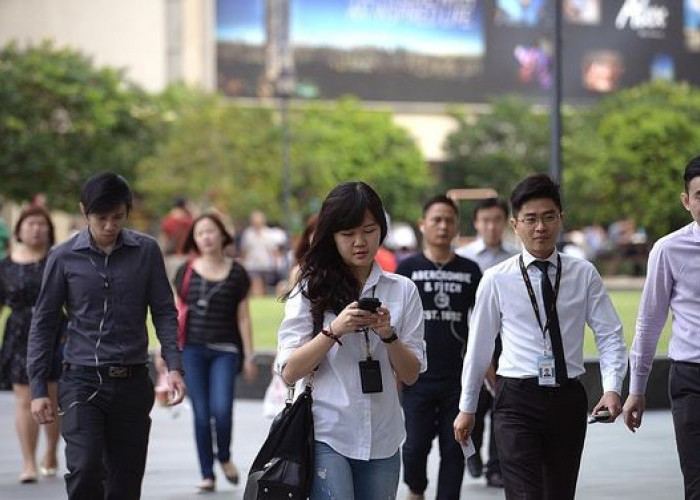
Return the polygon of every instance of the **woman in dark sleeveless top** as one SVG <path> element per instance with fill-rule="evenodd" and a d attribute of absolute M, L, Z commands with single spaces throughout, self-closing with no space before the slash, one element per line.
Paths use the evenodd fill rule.
<path fill-rule="evenodd" d="M 20 481 L 24 483 L 36 483 L 37 475 L 36 450 L 39 427 L 34 421 L 30 409 L 31 402 L 27 372 L 27 344 L 33 308 L 40 290 L 43 271 L 49 248 L 54 244 L 54 229 L 49 215 L 42 207 L 29 207 L 20 214 L 14 233 L 16 241 L 9 256 L 0 262 L 0 309 L 6 305 L 11 311 L 5 326 L 4 337 L 0 355 L 3 385 L 11 384 L 17 400 L 16 422 L 23 458 L 23 465 Z M 57 421 L 45 426 L 47 441 L 47 446 L 40 468 L 42 475 L 49 476 L 57 475 L 57 445 L 59 437 L 59 425 Z M 49 391 L 54 404 L 56 400 L 57 382 L 60 375 L 60 349 L 50 377 Z"/>

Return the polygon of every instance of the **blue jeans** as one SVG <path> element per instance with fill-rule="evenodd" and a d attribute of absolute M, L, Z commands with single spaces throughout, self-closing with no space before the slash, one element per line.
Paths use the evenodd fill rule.
<path fill-rule="evenodd" d="M 202 477 L 206 479 L 214 479 L 213 464 L 214 457 L 211 422 L 213 418 L 216 438 L 217 459 L 221 462 L 228 462 L 230 458 L 230 449 L 232 433 L 232 413 L 235 390 L 235 381 L 239 360 L 239 353 L 227 352 L 211 349 L 203 345 L 187 344 L 183 352 L 183 361 L 187 390 L 193 406 L 195 435 L 196 442 Z"/>
<path fill-rule="evenodd" d="M 393 456 L 385 459 L 361 460 L 349 459 L 340 454 L 324 443 L 316 441 L 315 446 L 315 470 L 313 476 L 310 500 L 350 500 L 354 499 L 363 500 L 388 500 L 395 499 L 398 487 L 400 464 L 400 458 L 398 450 Z"/>

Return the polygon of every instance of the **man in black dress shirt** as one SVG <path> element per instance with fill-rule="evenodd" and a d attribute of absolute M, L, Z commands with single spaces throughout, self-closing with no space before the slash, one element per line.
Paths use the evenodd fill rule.
<path fill-rule="evenodd" d="M 53 422 L 57 410 L 50 405 L 46 382 L 56 342 L 62 310 L 66 310 L 69 318 L 64 356 L 64 372 L 59 382 L 59 410 L 62 434 L 66 443 L 66 487 L 70 499 L 139 498 L 145 466 L 150 425 L 149 415 L 154 399 L 153 385 L 148 374 L 148 342 L 146 315 L 149 308 L 169 371 L 169 382 L 172 392 L 171 404 L 181 403 L 186 391 L 182 377 L 180 355 L 176 347 L 177 319 L 172 292 L 166 276 L 163 259 L 156 241 L 149 236 L 123 228 L 132 204 L 132 193 L 126 181 L 116 173 L 104 172 L 89 178 L 82 188 L 80 208 L 87 221 L 87 227 L 67 241 L 53 249 L 49 255 L 29 334 L 28 362 L 33 414 L 39 424 Z"/>
<path fill-rule="evenodd" d="M 457 414 L 460 391 L 459 383 L 467 334 L 468 315 L 474 303 L 476 291 L 481 275 L 480 267 L 473 261 L 457 255 L 452 250 L 451 244 L 458 231 L 458 208 L 454 201 L 444 195 L 437 195 L 424 204 L 420 227 L 423 237 L 423 251 L 402 261 L 395 272 L 410 278 L 417 285 L 424 310 L 426 350 L 429 366 L 414 385 L 404 387 L 402 400 L 407 436 L 402 450 L 404 469 L 404 479 L 410 490 L 409 499 L 422 499 L 428 482 L 426 473 L 427 461 L 433 439 L 439 437 L 440 459 L 436 498 L 440 500 L 459 499 L 464 469 L 464 454 L 453 438 L 452 423 Z"/>

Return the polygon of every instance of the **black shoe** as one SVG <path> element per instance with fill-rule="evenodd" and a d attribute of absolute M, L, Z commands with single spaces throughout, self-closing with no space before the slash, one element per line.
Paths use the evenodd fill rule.
<path fill-rule="evenodd" d="M 486 475 L 486 482 L 488 487 L 503 488 L 504 484 L 502 476 L 500 472 L 492 472 Z"/>
<path fill-rule="evenodd" d="M 482 476 L 483 468 L 483 463 L 481 458 L 478 453 L 473 455 L 467 459 L 467 468 L 470 475 L 474 478 L 478 478 Z"/>

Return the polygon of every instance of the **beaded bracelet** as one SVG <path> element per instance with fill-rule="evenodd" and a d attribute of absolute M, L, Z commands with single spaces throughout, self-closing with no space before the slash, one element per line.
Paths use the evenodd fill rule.
<path fill-rule="evenodd" d="M 343 345 L 341 341 L 340 342 L 340 337 L 332 331 L 332 328 L 330 322 L 328 325 L 328 329 L 322 329 L 321 332 L 324 335 L 338 343 L 341 347 Z"/>

